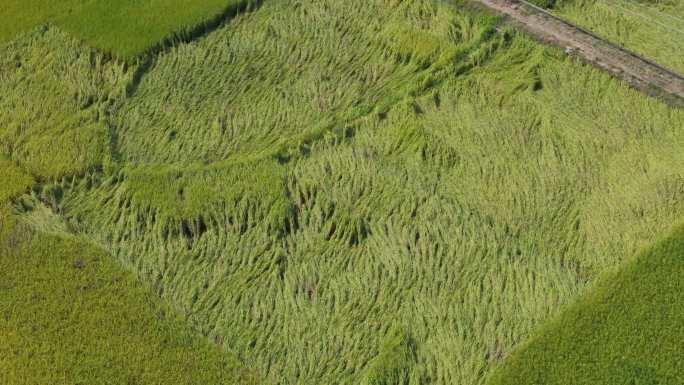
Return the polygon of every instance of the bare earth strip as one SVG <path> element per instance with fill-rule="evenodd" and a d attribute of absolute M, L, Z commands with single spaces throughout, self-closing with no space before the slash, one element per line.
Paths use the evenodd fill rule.
<path fill-rule="evenodd" d="M 627 82 L 632 86 L 653 96 L 661 97 L 667 102 L 676 106 L 684 106 L 684 77 L 675 72 L 603 39 L 583 29 L 561 19 L 538 7 L 524 1 L 510 0 L 477 0 L 481 3 L 494 10 L 507 16 L 509 20 L 529 33 L 544 42 L 564 48 L 566 52 L 574 54 L 591 64 Z"/>

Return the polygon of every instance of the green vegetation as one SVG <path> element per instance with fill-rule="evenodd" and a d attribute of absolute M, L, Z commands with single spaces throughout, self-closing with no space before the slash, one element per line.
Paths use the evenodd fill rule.
<path fill-rule="evenodd" d="M 367 366 L 363 385 L 407 385 L 411 383 L 416 383 L 417 379 L 410 377 L 410 366 L 415 363 L 415 353 L 413 350 L 412 342 L 406 332 L 400 329 L 392 329 L 387 335 L 379 353 Z"/>
<path fill-rule="evenodd" d="M 162 383 L 185 384 L 256 384 L 255 376 L 243 368 L 236 358 L 196 335 L 172 309 L 160 305 L 157 297 L 114 262 L 110 256 L 97 247 L 68 233 L 68 223 L 28 194 L 35 181 L 11 161 L 0 159 L 0 292 L 0 383 L 9 385 L 30 384 L 157 384 Z M 18 217 L 8 202 L 18 198 L 17 206 L 28 212 Z"/>
<path fill-rule="evenodd" d="M 75 235 L 64 217 L 55 215 L 56 201 L 45 201 L 46 206 L 36 198 L 36 182 L 73 177 L 102 168 L 110 159 L 110 137 L 101 119 L 125 92 L 125 74 L 121 66 L 107 61 L 52 28 L 38 30 L 2 48 L 0 58 L 0 83 L 5 91 L 0 98 L 0 259 L 0 382 L 7 385 L 59 384 L 256 384 L 256 376 L 242 367 L 235 356 L 211 344 L 188 327 L 185 321 L 122 268 L 103 250 Z"/>
<path fill-rule="evenodd" d="M 12 159 L 27 168 L 31 174 L 41 179 L 58 179 L 66 176 L 79 175 L 93 169 L 100 168 L 111 159 L 110 144 L 114 139 L 102 119 L 118 101 L 125 96 L 127 84 L 131 76 L 125 72 L 123 66 L 106 59 L 54 28 L 40 28 L 0 49 L 0 85 L 4 91 L 0 103 L 0 153 L 11 155 Z"/>
<path fill-rule="evenodd" d="M 606 38 L 611 41 L 626 47 L 680 73 L 684 73 L 684 38 L 684 2 L 675 0 L 600 0 L 574 0 L 558 2 L 556 12 L 561 16 Z"/>
<path fill-rule="evenodd" d="M 0 200 L 3 204 L 16 197 L 28 191 L 34 185 L 34 180 L 16 165 L 12 162 L 0 156 L 0 180 L 4 181 L 0 187 Z"/>
<path fill-rule="evenodd" d="M 615 273 L 607 274 L 587 294 L 545 326 L 508 359 L 493 375 L 489 385 L 513 385 L 540 384 L 551 385 L 678 384 L 684 383 L 683 353 L 681 343 L 684 339 L 684 228 L 680 225 L 674 232 L 651 248 L 645 250 Z"/>
<path fill-rule="evenodd" d="M 59 24 L 92 45 L 105 51 L 112 52 L 124 58 L 133 58 L 149 50 L 161 46 L 174 39 L 185 39 L 214 26 L 222 22 L 227 16 L 233 14 L 255 1 L 249 0 L 142 0 L 97 0 L 85 4 L 67 18 L 60 20 Z"/>
<path fill-rule="evenodd" d="M 221 23 L 226 17 L 255 2 L 251 0 L 144 0 L 93 0 L 89 1 L 79 0 L 56 1 L 48 0 L 5 0 L 0 7 L 0 42 L 12 39 L 19 33 L 49 22 L 55 23 L 93 46 L 126 59 L 132 59 L 151 49 L 167 44 L 171 40 L 187 38 Z"/>
<path fill-rule="evenodd" d="M 171 310 L 157 304 L 157 300 L 139 283 L 117 266 L 110 256 L 90 244 L 66 234 L 46 235 L 20 223 L 11 233 L 4 234 L 0 240 L 0 342 L 0 382 L 13 385 L 26 384 L 226 384 L 255 383 L 233 357 L 195 336 Z M 5 225 L 9 219 L 4 212 L 0 219 Z"/>
<path fill-rule="evenodd" d="M 84 4 L 84 0 L 62 0 L 58 1 L 50 0 L 4 0 L 0 5 L 0 44 L 10 41 L 17 37 L 20 33 L 25 32 L 38 26 L 44 23 L 52 21 L 61 17 L 67 17 Z"/>
<path fill-rule="evenodd" d="M 65 271 L 78 258 L 102 254 L 89 245 L 83 255 L 70 251 L 74 243 L 99 245 L 202 333 L 236 354 L 265 383 L 310 384 L 477 384 L 540 325 L 582 294 L 600 275 L 657 238 L 684 215 L 684 111 L 671 109 L 630 89 L 600 73 L 499 25 L 495 18 L 429 0 L 271 0 L 194 41 L 183 40 L 147 60 L 125 65 L 83 45 L 56 27 L 37 28 L 0 48 L 0 105 L 0 150 L 9 173 L 20 174 L 3 194 L 14 198 L 10 217 L 42 234 L 16 250 L 28 259 L 55 252 L 53 271 Z M 93 361 L 103 359 L 92 349 Z"/>
<path fill-rule="evenodd" d="M 558 1 L 554 0 L 529 0 L 529 2 L 543 8 L 549 9 L 555 7 Z"/>

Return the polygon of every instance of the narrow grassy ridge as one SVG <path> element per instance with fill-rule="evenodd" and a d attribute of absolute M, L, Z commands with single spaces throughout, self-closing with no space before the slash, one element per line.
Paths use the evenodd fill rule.
<path fill-rule="evenodd" d="M 678 226 L 668 237 L 642 252 L 633 260 L 626 263 L 617 273 L 607 274 L 583 297 L 544 326 L 497 369 L 488 385 L 614 385 L 631 384 L 670 385 L 684 383 L 684 352 L 681 346 L 684 336 L 684 226 Z"/>

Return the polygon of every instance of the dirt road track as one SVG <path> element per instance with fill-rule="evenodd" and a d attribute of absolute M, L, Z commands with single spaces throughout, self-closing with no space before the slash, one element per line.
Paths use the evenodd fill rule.
<path fill-rule="evenodd" d="M 555 45 L 597 67 L 608 72 L 612 75 L 627 82 L 633 87 L 648 94 L 659 98 L 672 105 L 680 108 L 684 107 L 684 77 L 671 70 L 627 50 L 557 17 L 542 9 L 524 1 L 516 0 L 474 0 L 504 15 L 508 20 L 543 42 Z"/>

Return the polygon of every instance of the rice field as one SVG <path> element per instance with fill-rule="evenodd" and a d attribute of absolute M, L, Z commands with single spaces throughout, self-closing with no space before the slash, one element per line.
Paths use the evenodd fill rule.
<path fill-rule="evenodd" d="M 156 384 L 162 383 L 250 385 L 258 383 L 255 374 L 243 366 L 229 350 L 221 349 L 200 336 L 172 309 L 112 259 L 108 253 L 70 231 L 65 220 L 28 193 L 36 183 L 26 171 L 11 161 L 0 159 L 0 304 L 0 383 L 8 385 L 51 384 L 57 385 L 86 384 Z M 30 209 L 26 215 L 18 215 L 11 202 L 14 198 L 14 203 Z"/>
<path fill-rule="evenodd" d="M 39 179 L 56 179 L 69 175 L 83 175 L 87 170 L 101 169 L 104 164 L 111 163 L 110 148 L 112 132 L 106 125 L 104 117 L 114 105 L 126 95 L 126 87 L 133 74 L 124 70 L 124 65 L 108 59 L 89 48 L 84 47 L 65 33 L 55 28 L 40 27 L 3 47 L 0 59 L 0 83 L 3 90 L 7 90 L 0 99 L 0 153 L 8 155 Z"/>
<path fill-rule="evenodd" d="M 677 0 L 574 0 L 570 1 L 557 2 L 555 12 L 560 16 L 590 30 L 611 41 L 634 51 L 680 73 L 684 73 L 684 8 L 684 2 Z"/>
<path fill-rule="evenodd" d="M 250 0 L 204 0 L 200 2 L 192 0 L 148 0 L 144 1 L 130 0 L 62 0 L 58 1 L 46 0 L 4 0 L 0 7 L 0 43 L 13 40 L 17 35 L 47 23 L 55 24 L 94 47 L 117 56 L 128 61 L 138 60 L 145 54 L 167 46 L 173 42 L 191 38 L 198 34 L 214 28 L 229 16 L 259 2 Z"/>
<path fill-rule="evenodd" d="M 641 252 L 617 271 L 605 274 L 591 292 L 563 312 L 528 341 L 498 370 L 489 383 L 493 385 L 506 384 L 590 385 L 601 384 L 675 384 L 684 382 L 684 368 L 681 364 L 684 356 L 680 342 L 684 339 L 684 308 L 681 279 L 684 274 L 684 232 L 680 224 L 667 237 Z"/>
<path fill-rule="evenodd" d="M 265 384 L 482 384 L 523 341 L 594 285 L 598 278 L 656 240 L 684 214 L 684 112 L 651 99 L 553 49 L 546 48 L 460 3 L 436 3 L 429 0 L 286 0 L 264 2 L 201 37 L 177 43 L 142 62 L 125 63 L 94 50 L 57 27 L 38 27 L 0 48 L 0 88 L 10 90 L 0 95 L 0 147 L 6 163 L 25 171 L 38 182 L 13 178 L 14 217 L 44 235 L 63 231 L 97 245 L 182 316 L 196 331 L 221 345 Z"/>
<path fill-rule="evenodd" d="M 0 304 L 0 381 L 4 384 L 100 384 L 125 383 L 148 384 L 171 383 L 194 384 L 256 384 L 256 379 L 235 358 L 189 329 L 184 321 L 126 272 L 106 253 L 88 243 L 63 233 L 59 235 L 32 232 L 30 225 L 16 225 L 15 233 L 5 234 L 0 230 L 0 283 L 3 297 Z M 4 209 L 0 209 L 0 217 L 5 215 Z"/>
<path fill-rule="evenodd" d="M 48 0 L 4 0 L 0 5 L 0 44 L 8 42 L 16 38 L 18 35 L 45 23 L 61 17 L 66 17 L 72 13 L 75 9 L 83 3 L 81 0 L 62 0 L 58 1 Z"/>

